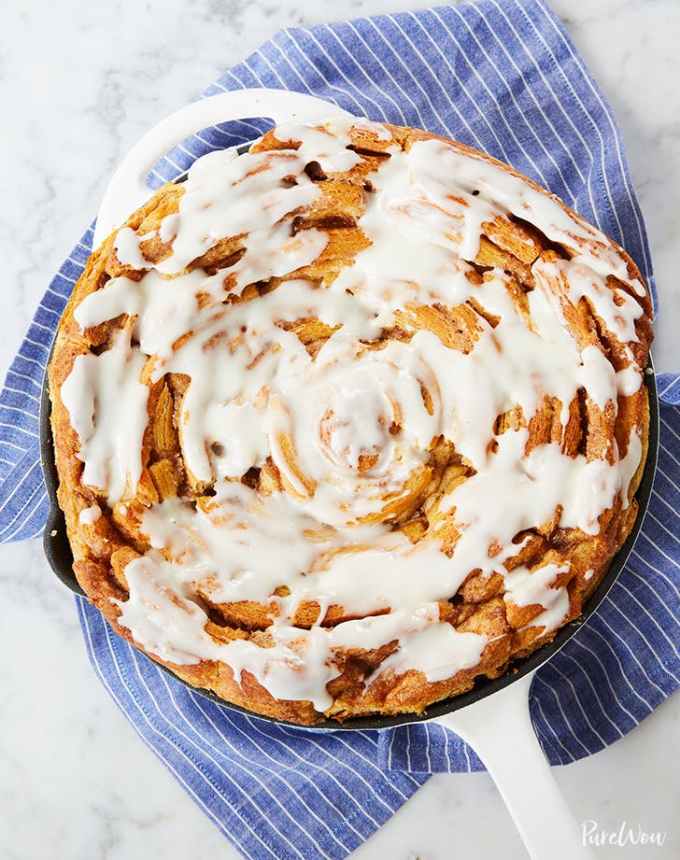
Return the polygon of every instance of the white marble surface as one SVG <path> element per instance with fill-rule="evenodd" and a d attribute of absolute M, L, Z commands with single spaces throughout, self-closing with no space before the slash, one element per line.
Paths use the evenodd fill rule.
<path fill-rule="evenodd" d="M 0 294 L 0 373 L 5 371 L 48 279 L 94 212 L 108 175 L 123 153 L 147 127 L 197 94 L 204 84 L 284 25 L 430 5 L 419 0 L 337 0 L 332 4 L 270 0 L 112 0 L 108 3 L 74 0 L 46 3 L 17 0 L 0 5 L 0 98 L 4 110 L 0 149 L 0 257 L 5 282 Z M 238 856 L 139 740 L 97 681 L 87 662 L 70 594 L 56 586 L 48 573 L 38 542 L 0 548 L 1 617 L 0 632 L 0 855 L 4 860 L 132 860 L 158 856 L 173 859 Z M 663 371 L 679 369 L 680 296 L 673 266 L 680 223 L 680 90 L 677 86 L 680 4 L 674 0 L 552 0 L 617 113 L 649 229 L 663 311 L 657 330 L 656 362 Z M 680 733 L 680 702 L 676 696 L 625 739 L 590 759 L 558 770 L 557 777 L 578 819 L 596 819 L 602 827 L 614 831 L 623 820 L 648 831 L 669 831 L 664 848 L 597 848 L 596 857 L 680 857 L 680 773 L 676 765 Z M 360 859 L 435 860 L 459 856 L 519 860 L 525 853 L 495 788 L 486 775 L 437 776 L 355 855 Z"/>

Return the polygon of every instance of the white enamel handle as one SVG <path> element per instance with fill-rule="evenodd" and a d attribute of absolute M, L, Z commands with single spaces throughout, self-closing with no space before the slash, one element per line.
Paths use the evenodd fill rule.
<path fill-rule="evenodd" d="M 167 117 L 150 130 L 129 152 L 113 175 L 104 195 L 98 214 L 94 238 L 95 248 L 111 230 L 118 226 L 152 194 L 146 183 L 146 176 L 155 163 L 176 144 L 197 131 L 222 122 L 249 117 L 267 117 L 278 123 L 290 121 L 305 122 L 327 119 L 332 116 L 349 114 L 333 104 L 312 96 L 284 90 L 264 89 L 245 89 L 212 96 L 190 104 Z"/>
<path fill-rule="evenodd" d="M 472 705 L 432 721 L 452 730 L 473 748 L 485 765 L 501 794 L 532 860 L 591 860 L 594 856 L 590 849 L 583 846 L 580 831 L 559 789 L 534 732 L 529 713 L 528 694 L 533 672 Z"/>

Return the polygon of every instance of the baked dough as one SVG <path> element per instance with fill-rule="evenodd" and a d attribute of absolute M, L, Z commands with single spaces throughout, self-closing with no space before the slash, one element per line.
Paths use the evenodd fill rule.
<path fill-rule="evenodd" d="M 117 632 L 189 683 L 254 712 L 307 725 L 328 717 L 421 712 L 431 703 L 468 691 L 478 676 L 497 677 L 576 617 L 636 521 L 636 493 L 647 454 L 649 414 L 644 375 L 651 338 L 651 303 L 638 269 L 622 249 L 533 182 L 480 152 L 423 131 L 360 121 L 333 120 L 317 126 L 279 125 L 242 155 L 215 152 L 195 162 L 185 183 L 165 185 L 92 253 L 61 321 L 48 374 L 59 491 L 78 582 Z"/>

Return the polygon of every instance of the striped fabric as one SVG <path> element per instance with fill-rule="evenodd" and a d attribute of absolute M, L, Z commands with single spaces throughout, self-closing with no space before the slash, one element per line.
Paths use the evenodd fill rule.
<path fill-rule="evenodd" d="M 551 189 L 627 248 L 651 284 L 653 280 L 643 221 L 627 172 L 621 141 L 610 110 L 555 17 L 539 0 L 480 0 L 482 2 L 282 32 L 210 87 L 204 95 L 253 86 L 288 88 L 321 96 L 358 115 L 426 128 L 462 140 L 507 161 Z M 416 725 L 384 732 L 322 733 L 275 726 L 210 702 L 173 680 L 111 632 L 96 610 L 77 599 L 85 641 L 97 675 L 138 732 L 211 819 L 247 858 L 342 858 L 364 841 L 435 771 L 470 771 L 482 767 L 472 751 L 439 726 Z M 663 401 L 659 469 L 649 513 L 629 563 L 598 612 L 535 679 L 530 700 L 535 728 L 552 763 L 568 763 L 592 753 L 626 734 L 677 688 L 680 669 L 677 650 L 680 477 L 680 378 L 664 374 L 658 382 Z M 5 541 L 36 537 L 46 517 L 46 499 L 38 458 L 38 407 L 42 378 L 55 326 L 92 247 L 90 227 L 49 286 L 0 394 L 0 538 Z M 206 129 L 169 153 L 153 170 L 149 183 L 154 186 L 181 173 L 201 153 L 253 139 L 267 127 L 267 120 L 251 119 Z"/>

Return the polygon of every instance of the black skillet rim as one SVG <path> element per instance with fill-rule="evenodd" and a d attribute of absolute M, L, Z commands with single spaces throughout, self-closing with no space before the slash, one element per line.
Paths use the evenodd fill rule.
<path fill-rule="evenodd" d="M 542 646 L 526 657 L 515 660 L 504 674 L 495 679 L 479 678 L 471 690 L 463 694 L 434 703 L 419 714 L 400 714 L 392 716 L 372 716 L 351 718 L 341 723 L 335 720 L 325 719 L 309 727 L 262 715 L 225 701 L 211 691 L 195 687 L 177 676 L 173 671 L 155 661 L 155 665 L 188 688 L 223 707 L 266 721 L 299 729 L 327 730 L 380 729 L 426 721 L 450 713 L 474 703 L 500 690 L 538 668 L 558 652 L 599 607 L 625 565 L 642 526 L 649 503 L 657 464 L 659 444 L 659 407 L 656 380 L 651 356 L 643 379 L 648 391 L 650 416 L 647 458 L 641 482 L 636 495 L 639 507 L 638 516 L 631 532 L 611 561 L 609 569 L 588 600 L 580 617 L 561 628 L 552 641 Z M 41 396 L 39 423 L 40 455 L 43 474 L 50 505 L 43 537 L 44 552 L 51 569 L 63 584 L 76 595 L 87 598 L 72 570 L 73 558 L 66 532 L 64 515 L 57 501 L 58 480 L 50 420 L 51 406 L 47 373 L 45 373 Z M 174 181 L 181 181 L 186 178 L 186 174 Z M 48 366 L 53 357 L 51 348 Z M 247 150 L 245 146 L 239 148 L 239 152 Z"/>

